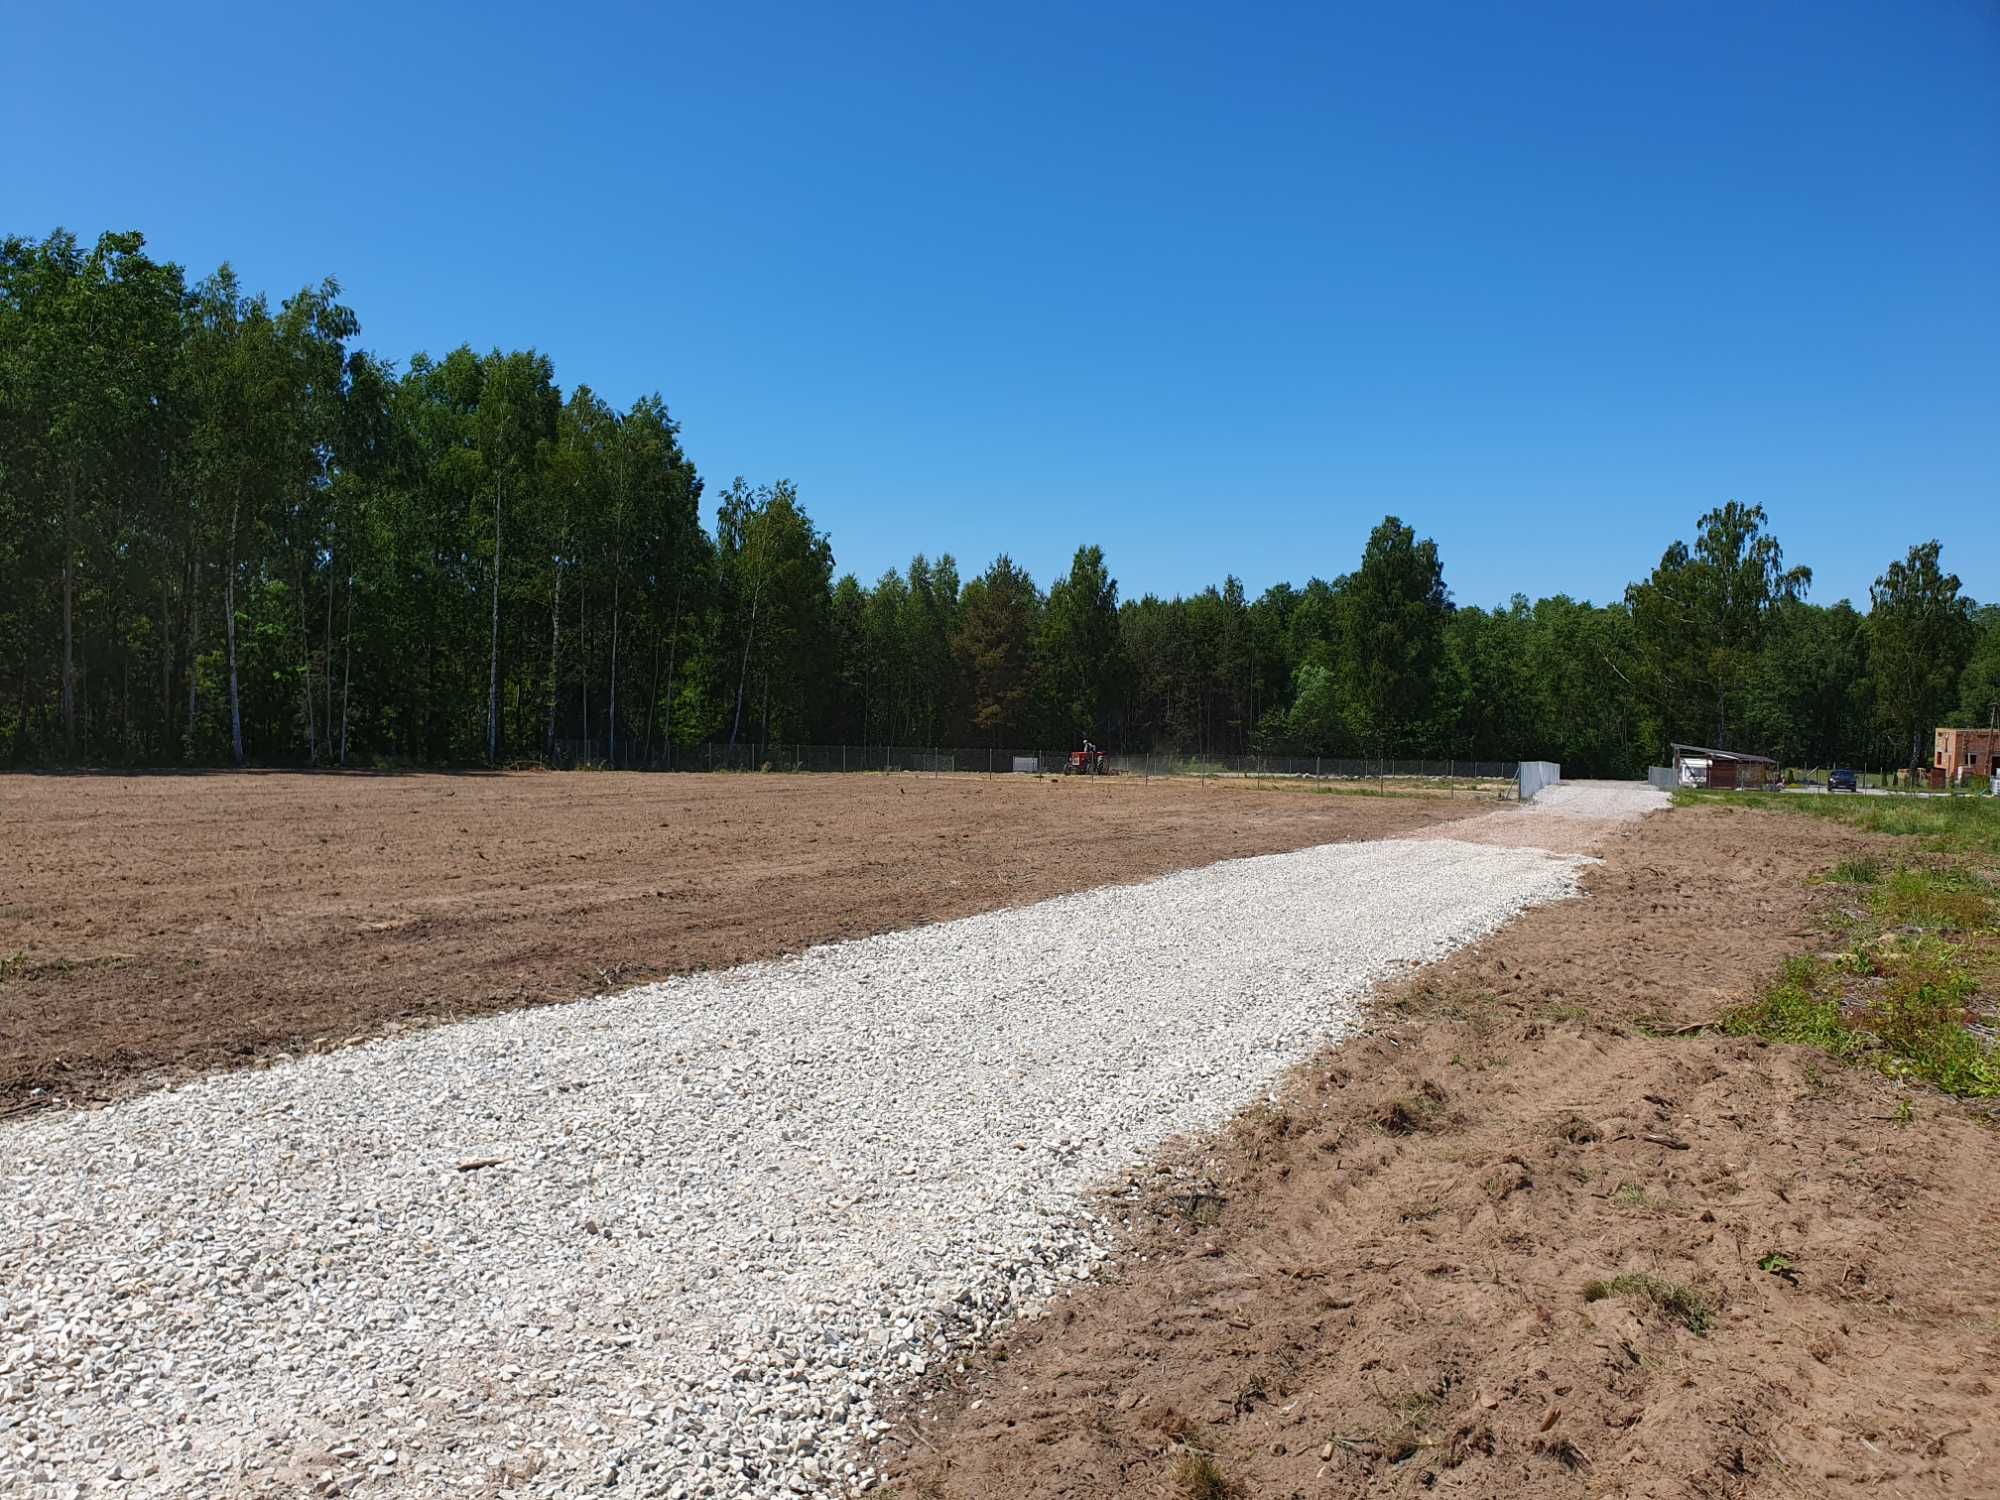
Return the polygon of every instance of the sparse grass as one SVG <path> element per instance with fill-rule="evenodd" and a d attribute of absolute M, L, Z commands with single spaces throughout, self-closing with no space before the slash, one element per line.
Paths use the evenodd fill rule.
<path fill-rule="evenodd" d="M 1872 856 L 1860 856 L 1844 859 L 1834 866 L 1825 879 L 1832 883 L 1871 885 L 1879 880 L 1883 871 L 1882 861 Z"/>
<path fill-rule="evenodd" d="M 1439 1397 L 1429 1392 L 1411 1391 L 1385 1402 L 1395 1420 L 1392 1427 L 1378 1439 L 1384 1455 L 1392 1463 L 1399 1463 L 1413 1456 L 1425 1446 L 1425 1428 L 1433 1419 L 1439 1407 Z"/>
<path fill-rule="evenodd" d="M 1765 808 L 1830 819 L 1870 832 L 1920 838 L 1927 848 L 1942 852 L 1975 853 L 2000 858 L 2000 799 L 1982 795 L 1926 796 L 1900 795 L 1815 795 L 1702 791 L 1675 793 L 1676 805 Z"/>
<path fill-rule="evenodd" d="M 1838 999 L 1820 994 L 1820 982 L 1824 966 L 1815 958 L 1801 957 L 1788 960 L 1780 977 L 1759 1000 L 1724 1017 L 1722 1029 L 1730 1034 L 1760 1036 L 1773 1041 L 1798 1043 L 1817 1047 L 1839 1057 L 1849 1057 L 1859 1050 L 1859 1039 L 1846 1021 Z"/>
<path fill-rule="evenodd" d="M 1683 1326 L 1697 1336 L 1704 1336 L 1714 1326 L 1715 1310 L 1712 1304 L 1693 1287 L 1644 1273 L 1623 1273 L 1608 1280 L 1593 1281 L 1584 1285 L 1583 1296 L 1588 1303 L 1615 1297 L 1630 1297 L 1640 1300 Z"/>
<path fill-rule="evenodd" d="M 1870 1002 L 1857 1020 L 1887 1049 L 1882 1069 L 1892 1076 L 1912 1076 L 1929 1082 L 1949 1093 L 1966 1097 L 2000 1096 L 2000 1051 L 1968 1030 L 1968 1004 L 1976 986 L 1951 947 L 1928 937 L 1898 952 L 1882 993 Z"/>
<path fill-rule="evenodd" d="M 69 975 L 80 970 L 117 967 L 130 960 L 130 955 L 110 954 L 80 959 L 61 956 L 36 960 L 24 949 L 9 955 L 0 955 L 0 981 L 44 979 Z"/>
<path fill-rule="evenodd" d="M 1916 928 L 1929 931 L 1969 932 L 1990 924 L 1994 907 L 1985 883 L 1958 871 L 1906 868 L 1895 871 L 1871 897 L 1875 914 L 1886 926 Z"/>
<path fill-rule="evenodd" d="M 1171 1476 L 1175 1494 L 1185 1500 L 1234 1500 L 1243 1493 L 1241 1486 L 1228 1477 L 1210 1454 L 1189 1451 L 1181 1454 L 1175 1463 Z"/>
<path fill-rule="evenodd" d="M 2000 1050 L 1969 1030 L 1969 1005 L 1977 988 L 1956 947 L 1928 933 L 1908 942 L 1878 944 L 1830 964 L 1809 958 L 1793 959 L 1763 997 L 1723 1018 L 1725 1032 L 1813 1046 L 1843 1060 L 1871 1062 L 1889 1077 L 1919 1079 L 1963 1098 L 2000 1096 Z M 1844 1003 L 1843 978 L 1879 979 L 1865 988 L 1855 1004 Z"/>
<path fill-rule="evenodd" d="M 1611 1195 L 1610 1201 L 1616 1207 L 1655 1212 L 1677 1212 L 1684 1206 L 1677 1201 L 1667 1197 L 1650 1193 L 1640 1185 L 1631 1183 L 1620 1183 Z"/>

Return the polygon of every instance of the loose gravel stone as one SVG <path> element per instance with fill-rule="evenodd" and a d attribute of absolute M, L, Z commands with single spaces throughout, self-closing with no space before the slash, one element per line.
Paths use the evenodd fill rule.
<path fill-rule="evenodd" d="M 1584 780 L 1551 784 L 1526 804 L 1511 805 L 1482 816 L 1460 820 L 1440 828 L 1415 831 L 1401 837 L 1422 839 L 1445 838 L 1457 841 L 1576 854 L 1590 854 L 1633 822 L 1671 805 L 1671 797 L 1645 783 Z"/>
<path fill-rule="evenodd" d="M 617 1492 L 682 1498 L 844 1493 L 871 1480 L 864 1453 L 887 1393 L 1091 1271 L 1109 1239 L 1087 1196 L 1175 1133 L 1216 1125 L 1312 1048 L 1353 1028 L 1370 985 L 1491 931 L 1525 906 L 1574 894 L 1578 859 L 1433 839 L 1346 844 L 1239 861 L 678 980 L 610 998 L 492 1018 L 195 1084 L 108 1108 L 0 1126 L 0 1493 L 159 1496 Z"/>

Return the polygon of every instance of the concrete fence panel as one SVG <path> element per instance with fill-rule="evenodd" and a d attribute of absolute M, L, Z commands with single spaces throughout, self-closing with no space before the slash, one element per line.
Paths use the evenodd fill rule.
<path fill-rule="evenodd" d="M 1560 763 L 1523 761 L 1519 765 L 1517 775 L 1520 801 L 1529 801 L 1542 790 L 1561 781 Z"/>
<path fill-rule="evenodd" d="M 1679 788 L 1674 767 L 1648 767 L 1647 775 L 1650 786 L 1663 791 L 1672 792 Z"/>

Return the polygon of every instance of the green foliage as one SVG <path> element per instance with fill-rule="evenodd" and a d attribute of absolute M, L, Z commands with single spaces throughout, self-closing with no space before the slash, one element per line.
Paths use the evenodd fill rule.
<path fill-rule="evenodd" d="M 918 556 L 870 584 L 835 572 L 832 547 L 792 485 L 734 483 L 705 528 L 702 484 L 657 393 L 618 409 L 529 349 L 416 354 L 401 368 L 356 347 L 360 323 L 330 279 L 276 301 L 245 291 L 227 265 L 194 283 L 128 232 L 85 245 L 61 232 L 0 242 L 0 720 L 0 763 L 446 763 L 543 757 L 648 762 L 705 739 L 1069 749 L 1079 740 L 1209 759 L 1245 753 L 1561 761 L 1570 775 L 1636 775 L 1674 740 L 1741 742 L 1810 765 L 1898 762 L 1950 703 L 1976 723 L 2000 697 L 2000 611 L 1972 612 L 1929 543 L 1883 572 L 1869 613 L 1804 604 L 1807 570 L 1788 567 L 1757 506 L 1721 505 L 1618 602 L 1515 598 L 1495 608 L 1453 606 L 1436 544 L 1393 516 L 1375 525 L 1353 570 L 1249 594 L 1234 575 L 1186 597 L 1124 597 L 1101 548 L 1083 546 L 1045 593 L 1004 554 L 968 583 L 951 555 Z"/>
<path fill-rule="evenodd" d="M 756 741 L 800 740 L 819 717 L 829 676 L 827 654 L 832 638 L 830 611 L 833 560 L 829 540 L 813 526 L 788 481 L 753 489 L 739 476 L 725 493 L 718 508 L 718 556 L 724 656 L 735 664 L 729 743 L 735 745 L 749 725 L 758 730 Z"/>
<path fill-rule="evenodd" d="M 1770 1251 L 1757 1260 L 1758 1269 L 1796 1284 L 1798 1276 L 1795 1262 L 1791 1256 L 1781 1251 Z"/>
<path fill-rule="evenodd" d="M 1724 1031 L 1816 1047 L 1837 1058 L 1870 1063 L 1889 1076 L 1922 1080 L 1956 1096 L 1985 1097 L 2000 1094 L 2000 1050 L 1970 1030 L 1970 1005 L 1979 989 L 1959 945 L 1938 934 L 1966 932 L 1991 920 L 1991 904 L 1985 892 L 1950 872 L 1901 870 L 1875 891 L 1874 910 L 1890 931 L 1859 942 L 1852 953 L 1831 964 L 1810 958 L 1793 959 L 1761 998 L 1723 1018 Z M 1896 929 L 1914 927 L 1933 929 L 1903 938 Z"/>
<path fill-rule="evenodd" d="M 1315 751 L 1343 748 L 1347 743 L 1340 692 L 1332 669 L 1318 664 L 1309 664 L 1300 668 L 1295 699 L 1287 721 L 1287 729 L 1292 740 Z"/>
<path fill-rule="evenodd" d="M 2000 1093 L 2000 1049 L 1970 1032 L 1968 1004 L 1977 989 L 1954 947 L 1928 936 L 1894 951 L 1884 962 L 1885 984 L 1859 1015 L 1855 1024 L 1873 1034 L 1883 1051 L 1878 1061 L 1887 1074 L 1924 1080 L 1953 1095 L 1988 1098 Z"/>
<path fill-rule="evenodd" d="M 1960 580 L 1939 567 L 1940 544 L 1934 540 L 1912 547 L 1905 560 L 1893 562 L 1871 588 L 1870 632 L 1878 696 L 1878 715 L 1893 744 L 1908 747 L 1908 767 L 1927 763 L 1931 731 L 1955 705 L 1959 679 L 1973 640 L 1970 602 L 1960 594 Z"/>
<path fill-rule="evenodd" d="M 1122 694 L 1124 661 L 1119 629 L 1117 584 L 1108 571 L 1101 548 L 1096 546 L 1078 547 L 1068 574 L 1051 588 L 1043 615 L 1038 660 L 1052 712 L 1051 726 L 1062 739 L 1106 738 Z"/>
<path fill-rule="evenodd" d="M 1795 1043 L 1818 1047 L 1838 1057 L 1849 1057 L 1861 1050 L 1861 1038 L 1847 1022 L 1837 997 L 1820 994 L 1821 964 L 1812 958 L 1797 958 L 1788 962 L 1780 978 L 1756 1001 L 1724 1017 L 1722 1029 L 1732 1034 L 1760 1036 L 1773 1041 Z"/>
<path fill-rule="evenodd" d="M 984 573 L 967 583 L 959 603 L 957 632 L 951 643 L 957 667 L 962 673 L 970 695 L 970 727 L 976 738 L 1000 745 L 1028 744 L 1035 675 L 1034 652 L 1043 602 L 1030 576 L 1003 553 Z"/>
<path fill-rule="evenodd" d="M 1962 726 L 1976 726 L 2000 723 L 2000 606 L 1988 604 L 1972 612 L 1969 622 L 1976 641 L 1959 678 L 1956 723 Z"/>
<path fill-rule="evenodd" d="M 1416 539 L 1414 531 L 1391 515 L 1371 532 L 1360 566 L 1342 593 L 1342 685 L 1347 715 L 1356 739 L 1380 754 L 1411 739 L 1412 731 L 1429 724 L 1439 669 L 1444 653 L 1444 628 L 1449 602 L 1435 541 Z"/>
<path fill-rule="evenodd" d="M 1802 596 L 1812 577 L 1809 568 L 1785 568 L 1781 545 L 1763 529 L 1767 519 L 1761 506 L 1745 506 L 1733 500 L 1701 517 L 1694 549 L 1675 541 L 1647 581 L 1630 586 L 1625 597 L 1633 615 L 1641 684 L 1659 724 L 1668 731 L 1660 740 L 1682 739 L 1724 748 L 1740 747 L 1753 669 L 1779 606 Z"/>
<path fill-rule="evenodd" d="M 1851 761 L 1869 747 L 1875 716 L 1867 618 L 1843 600 L 1823 609 L 1789 597 L 1778 602 L 1767 619 L 1763 643 L 1749 671 L 1744 696 L 1744 737 L 1759 750 L 1789 765 L 1826 767 Z"/>
<path fill-rule="evenodd" d="M 63 235 L 6 242 L 0 270 L 0 514 L 23 519 L 0 543 L 0 673 L 21 688 L 0 716 L 0 758 L 16 761 L 421 763 L 540 753 L 557 737 L 660 736 L 708 625 L 712 547 L 698 522 L 699 483 L 656 396 L 619 415 L 581 388 L 562 406 L 547 359 L 531 352 L 418 356 L 400 378 L 383 362 L 349 347 L 359 324 L 329 279 L 273 305 L 243 292 L 227 267 L 189 287 L 178 269 L 146 260 L 138 235 L 106 236 L 88 257 Z"/>

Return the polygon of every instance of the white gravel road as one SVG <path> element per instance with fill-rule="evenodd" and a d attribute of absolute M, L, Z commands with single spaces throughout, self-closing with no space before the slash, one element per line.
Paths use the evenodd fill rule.
<path fill-rule="evenodd" d="M 1569 854 L 1591 854 L 1631 824 L 1672 805 L 1670 796 L 1645 783 L 1580 780 L 1551 784 L 1525 804 L 1507 806 L 1484 815 L 1401 835 L 1405 838 L 1454 840 Z"/>
<path fill-rule="evenodd" d="M 866 1477 L 850 1456 L 882 1399 L 966 1336 L 1086 1272 L 1104 1252 L 1083 1194 L 1129 1169 L 1170 1134 L 1220 1122 L 1320 1043 L 1351 1029 L 1372 983 L 1489 932 L 1527 906 L 1573 894 L 1579 860 L 1434 838 L 1337 845 L 1220 865 L 648 987 L 620 997 L 481 1020 L 0 1131 L 0 1494 L 217 1496 L 309 1493 L 732 1496 L 840 1493 Z"/>

